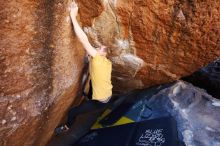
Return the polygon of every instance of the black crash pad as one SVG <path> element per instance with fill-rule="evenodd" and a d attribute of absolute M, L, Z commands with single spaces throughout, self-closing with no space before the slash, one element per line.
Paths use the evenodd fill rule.
<path fill-rule="evenodd" d="M 176 125 L 176 121 L 171 117 L 165 117 L 161 118 L 150 120 L 139 122 L 132 123 L 118 126 L 98 129 L 94 130 L 92 130 L 80 139 L 75 146 L 178 146 L 177 130 Z"/>

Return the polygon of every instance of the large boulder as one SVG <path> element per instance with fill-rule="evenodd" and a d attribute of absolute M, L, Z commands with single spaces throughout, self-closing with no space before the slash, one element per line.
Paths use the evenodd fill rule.
<path fill-rule="evenodd" d="M 95 6 L 98 9 L 94 9 L 94 1 L 77 0 L 80 4 L 80 10 L 81 18 L 85 30 L 96 44 L 103 43 L 111 48 L 111 59 L 114 63 L 113 76 L 114 89 L 115 93 L 125 92 L 134 88 L 140 88 L 172 81 L 191 74 L 192 73 L 220 56 L 220 47 L 219 43 L 220 31 L 220 22 L 219 18 L 220 12 L 219 7 L 220 1 L 216 0 L 212 1 L 192 1 L 180 0 L 176 1 L 172 0 L 166 1 L 134 0 L 119 0 L 115 1 L 107 0 L 103 1 L 104 11 L 91 22 L 83 19 L 89 17 L 101 8 L 97 6 L 97 0 Z"/>
<path fill-rule="evenodd" d="M 171 116 L 176 120 L 179 140 L 179 146 L 220 146 L 220 119 L 219 115 L 220 109 L 220 100 L 215 98 L 210 95 L 204 90 L 194 86 L 192 84 L 182 81 L 178 81 L 171 84 L 167 84 L 153 87 L 147 89 L 137 90 L 138 92 L 134 92 L 127 96 L 127 105 L 128 105 L 134 102 L 130 107 L 124 116 L 134 121 L 142 121 L 156 119 L 164 117 Z M 106 120 L 113 121 L 115 117 L 110 117 Z M 163 132 L 167 134 L 167 132 L 164 128 Z M 116 108 L 115 110 L 121 110 Z M 147 144 L 147 139 L 145 141 Z M 125 106 L 123 107 L 129 107 Z"/>
<path fill-rule="evenodd" d="M 29 1 L 31 0 L 15 1 L 6 0 L 0 2 L 0 110 L 0 145 L 21 146 L 35 145 L 40 146 L 45 145 L 52 135 L 53 131 L 75 99 L 80 90 L 83 65 L 84 50 L 74 35 L 70 21 L 68 9 L 70 0 L 63 1 L 59 0 L 49 1 L 43 0 Z M 107 45 L 111 50 L 110 58 L 113 62 L 113 77 L 114 93 L 124 92 L 136 88 L 140 88 L 162 83 L 169 82 L 190 74 L 199 68 L 211 61 L 220 56 L 219 40 L 220 32 L 219 7 L 220 1 L 216 0 L 212 1 L 169 1 L 125 0 L 112 1 L 108 0 L 77 0 L 79 7 L 79 19 L 85 31 L 88 35 L 93 45 L 97 46 L 101 44 Z"/>
<path fill-rule="evenodd" d="M 83 66 L 83 62 L 84 50 L 74 35 L 70 21 L 67 1 L 50 1 L 42 0 L 34 1 L 24 0 L 22 1 L 1 1 L 0 4 L 0 61 L 0 145 L 9 146 L 41 146 L 45 145 L 52 135 L 54 129 L 61 120 L 64 114 L 71 105 L 78 93 L 81 82 L 81 77 Z"/>

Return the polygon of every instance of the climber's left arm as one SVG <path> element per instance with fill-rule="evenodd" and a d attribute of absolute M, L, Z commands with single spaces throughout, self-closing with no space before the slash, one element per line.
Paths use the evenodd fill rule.
<path fill-rule="evenodd" d="M 74 28 L 76 34 L 80 41 L 83 45 L 89 55 L 93 57 L 96 55 L 97 51 L 90 43 L 88 39 L 88 38 L 85 33 L 81 28 L 78 22 L 77 21 L 76 17 L 78 13 L 78 7 L 76 3 L 74 2 L 72 2 L 71 7 L 70 14 L 71 18 Z"/>

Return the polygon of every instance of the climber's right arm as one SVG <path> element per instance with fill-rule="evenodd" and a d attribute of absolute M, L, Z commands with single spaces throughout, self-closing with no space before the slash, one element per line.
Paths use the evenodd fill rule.
<path fill-rule="evenodd" d="M 90 43 L 88 39 L 88 38 L 84 32 L 81 28 L 78 22 L 77 21 L 76 17 L 78 12 L 78 7 L 76 3 L 74 2 L 72 2 L 71 7 L 70 14 L 71 18 L 74 28 L 76 34 L 80 41 L 83 45 L 86 50 L 90 56 L 94 57 L 96 55 L 97 51 Z"/>

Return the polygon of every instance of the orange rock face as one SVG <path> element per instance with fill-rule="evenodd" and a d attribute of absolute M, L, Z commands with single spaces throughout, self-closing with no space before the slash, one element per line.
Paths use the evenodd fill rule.
<path fill-rule="evenodd" d="M 69 0 L 62 1 L 58 0 L 52 1 L 35 0 L 37 1 L 24 0 L 19 2 L 7 0 L 0 2 L 0 121 L 0 145 L 9 146 L 41 146 L 45 145 L 52 135 L 54 129 L 61 120 L 79 92 L 80 91 L 84 51 L 73 32 L 68 12 Z M 113 63 L 113 84 L 115 93 L 125 92 L 135 88 L 140 88 L 172 81 L 192 73 L 220 56 L 220 0 L 206 1 L 177 1 L 171 0 L 167 1 L 135 0 L 77 0 L 79 7 L 79 20 L 92 43 L 96 46 L 103 44 L 109 46 L 111 50 L 110 58 Z"/>
<path fill-rule="evenodd" d="M 190 74 L 208 63 L 214 59 L 220 57 L 220 42 L 219 38 L 220 34 L 220 11 L 219 6 L 220 2 L 216 0 L 211 2 L 201 2 L 197 1 L 182 2 L 166 1 L 158 3 L 154 1 L 149 1 L 147 4 L 142 1 L 134 2 L 134 9 L 139 9 L 140 11 L 132 14 L 131 28 L 136 49 L 136 55 L 144 60 L 145 64 L 142 69 L 138 73 L 137 78 L 142 79 L 144 85 L 150 86 L 148 85 L 158 84 L 177 79 Z"/>
<path fill-rule="evenodd" d="M 136 88 L 140 88 L 172 81 L 188 75 L 192 73 L 220 56 L 220 7 L 219 9 L 220 1 L 216 0 L 212 1 L 177 1 L 171 0 L 167 1 L 129 0 L 118 0 L 114 1 L 103 1 L 104 10 L 101 15 L 94 19 L 92 27 L 86 28 L 93 39 L 109 46 L 112 50 L 111 58 L 114 64 L 113 77 L 114 89 L 115 93 L 119 93 L 123 91 L 127 91 Z"/>
<path fill-rule="evenodd" d="M 70 21 L 68 9 L 68 2 L 58 1 L 45 1 L 41 0 L 35 1 L 24 0 L 22 1 L 4 1 L 0 2 L 0 39 L 0 114 L 0 146 L 44 146 L 53 134 L 53 130 L 61 120 L 67 110 L 73 102 L 79 91 L 80 86 L 83 63 L 84 50 L 74 35 Z"/>

